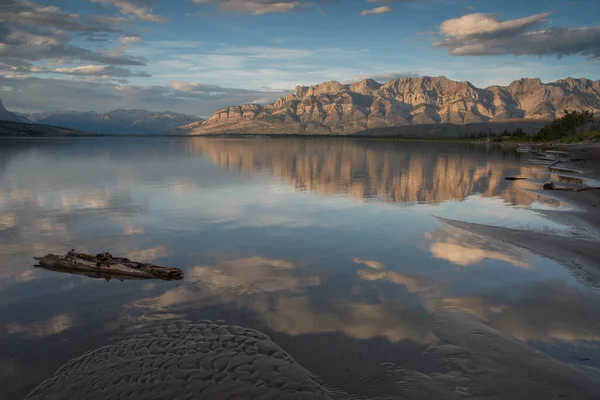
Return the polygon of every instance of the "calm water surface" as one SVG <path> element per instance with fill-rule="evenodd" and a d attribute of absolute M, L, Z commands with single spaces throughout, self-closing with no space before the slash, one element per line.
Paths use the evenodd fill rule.
<path fill-rule="evenodd" d="M 600 296 L 595 289 L 581 283 L 555 262 L 447 225 L 437 217 L 568 234 L 571 228 L 548 216 L 564 214 L 565 204 L 536 194 L 532 183 L 504 181 L 505 176 L 527 176 L 544 180 L 543 168 L 521 162 L 517 153 L 479 146 L 447 143 L 310 139 L 261 139 L 103 138 L 99 139 L 0 140 L 0 386 L 4 399 L 19 399 L 68 360 L 140 330 L 173 319 L 211 319 L 256 328 L 267 333 L 306 368 L 342 388 L 369 395 L 380 389 L 372 381 L 381 373 L 380 364 L 387 361 L 426 372 L 441 368 L 434 360 L 420 355 L 435 340 L 429 327 L 433 310 L 448 305 L 466 310 L 493 326 L 562 360 L 575 363 L 588 356 L 590 365 L 600 366 Z M 102 251 L 184 269 L 186 279 L 180 282 L 99 280 L 33 268 L 33 256 L 72 249 L 93 252 Z"/>

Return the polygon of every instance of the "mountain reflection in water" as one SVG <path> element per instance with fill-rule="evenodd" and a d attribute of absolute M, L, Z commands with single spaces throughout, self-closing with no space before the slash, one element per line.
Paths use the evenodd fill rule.
<path fill-rule="evenodd" d="M 485 197 L 499 197 L 512 204 L 529 205 L 535 201 L 555 202 L 526 191 L 514 191 L 513 183 L 505 180 L 505 176 L 527 176 L 534 179 L 542 175 L 539 169 L 519 163 L 519 153 L 504 151 L 497 147 L 487 148 L 480 145 L 470 145 L 450 143 L 438 144 L 431 142 L 418 143 L 405 141 L 381 140 L 351 140 L 329 139 L 287 140 L 283 139 L 245 140 L 228 139 L 224 140 L 187 140 L 187 151 L 192 154 L 209 157 L 214 163 L 228 170 L 247 174 L 268 172 L 291 183 L 296 189 L 311 191 L 329 195 L 347 194 L 363 200 L 375 199 L 381 201 L 410 203 L 414 202 L 437 203 L 452 199 L 461 199 L 473 193 L 478 193 Z"/>

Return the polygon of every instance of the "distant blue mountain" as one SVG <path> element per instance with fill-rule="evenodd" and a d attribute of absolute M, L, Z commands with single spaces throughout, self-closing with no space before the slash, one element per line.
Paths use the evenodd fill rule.
<path fill-rule="evenodd" d="M 200 118 L 168 111 L 164 112 L 154 112 L 143 110 L 129 110 L 119 109 L 103 113 L 70 111 L 51 111 L 28 114 L 27 116 L 30 121 L 41 124 L 66 127 L 78 130 L 103 134 L 154 134 L 158 135 L 170 133 L 173 128 L 203 120 Z"/>
<path fill-rule="evenodd" d="M 31 121 L 24 117 L 18 114 L 8 111 L 4 106 L 1 99 L 0 100 L 0 121 L 10 122 L 27 123 L 31 123 Z"/>

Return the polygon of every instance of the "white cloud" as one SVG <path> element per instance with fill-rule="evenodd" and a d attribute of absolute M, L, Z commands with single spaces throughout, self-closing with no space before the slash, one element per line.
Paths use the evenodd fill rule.
<path fill-rule="evenodd" d="M 357 264 L 362 264 L 370 267 L 374 269 L 379 270 L 385 269 L 385 265 L 382 263 L 377 261 L 361 259 L 362 258 L 354 257 L 353 262 Z"/>
<path fill-rule="evenodd" d="M 201 92 L 214 92 L 223 91 L 224 89 L 216 85 L 204 85 L 193 82 L 181 81 L 175 80 L 170 83 L 170 88 L 176 90 L 192 93 Z"/>
<path fill-rule="evenodd" d="M 526 256 L 523 252 L 510 248 L 506 248 L 501 244 L 491 241 L 487 241 L 473 234 L 455 228 L 445 227 L 433 233 L 428 233 L 424 236 L 430 243 L 429 249 L 433 257 L 440 259 L 446 260 L 458 266 L 465 267 L 475 265 L 480 265 L 486 260 L 499 260 L 518 268 L 527 269 L 531 268 Z"/>
<path fill-rule="evenodd" d="M 393 11 L 393 8 L 389 6 L 382 6 L 372 9 L 364 10 L 359 14 L 363 16 L 368 15 L 374 15 L 379 14 L 388 13 Z"/>
<path fill-rule="evenodd" d="M 16 45 L 6 44 L 0 48 L 0 63 L 10 66 L 19 67 L 31 66 L 32 62 L 47 60 L 51 60 L 58 63 L 66 63 L 74 61 L 82 61 L 93 62 L 112 65 L 119 65 L 142 66 L 146 65 L 146 59 L 122 54 L 114 54 L 101 51 L 94 51 L 76 46 L 66 43 L 53 44 L 49 43 L 43 45 L 29 44 L 24 43 Z"/>
<path fill-rule="evenodd" d="M 92 2 L 107 5 L 111 5 L 118 8 L 123 14 L 147 21 L 159 23 L 169 22 L 167 18 L 153 14 L 152 8 L 149 6 L 155 2 L 151 0 L 140 0 L 136 1 L 132 0 L 89 0 Z"/>
<path fill-rule="evenodd" d="M 222 11 L 233 11 L 253 14 L 258 15 L 269 13 L 283 13 L 300 10 L 308 7 L 311 2 L 309 1 L 277 0 L 191 0 L 197 4 L 217 4 Z"/>
<path fill-rule="evenodd" d="M 484 36 L 497 36 L 518 33 L 530 27 L 539 25 L 546 22 L 550 14 L 546 13 L 539 14 L 524 18 L 512 20 L 502 21 L 487 14 L 479 13 L 475 13 L 452 19 L 443 22 L 440 28 L 440 33 L 445 36 L 461 40 Z"/>
<path fill-rule="evenodd" d="M 138 35 L 127 35 L 125 36 L 121 36 L 119 40 L 120 40 L 120 43 L 124 45 L 133 43 L 137 43 L 141 42 L 142 38 Z"/>
<path fill-rule="evenodd" d="M 34 72 L 35 67 L 31 64 L 36 62 L 51 61 L 57 63 L 71 63 L 75 61 L 82 61 L 113 65 L 145 65 L 145 59 L 130 56 L 123 54 L 112 54 L 105 51 L 95 51 L 72 44 L 72 35 L 75 34 L 86 37 L 91 41 L 107 41 L 108 35 L 114 35 L 120 32 L 120 27 L 126 20 L 119 17 L 110 17 L 89 15 L 83 16 L 76 13 L 67 13 L 55 6 L 45 6 L 26 0 L 13 0 L 3 4 L 0 8 L 0 21 L 4 21 L 0 29 L 0 67 L 21 69 L 20 73 Z"/>
<path fill-rule="evenodd" d="M 0 10 L 0 21 L 7 21 L 11 24 L 32 25 L 38 28 L 49 27 L 66 31 L 80 32 L 111 31 L 117 31 L 112 25 L 119 22 L 115 20 L 103 20 L 91 18 L 84 18 L 75 13 L 65 13 L 55 6 L 47 6 L 39 4 L 26 0 L 15 0 L 13 1 L 3 1 Z"/>
<path fill-rule="evenodd" d="M 45 320 L 35 322 L 28 324 L 15 323 L 10 323 L 5 326 L 7 333 L 11 335 L 22 335 L 28 339 L 41 339 L 58 334 L 71 328 L 75 325 L 76 320 L 73 315 L 64 313 L 65 314 L 58 314 Z"/>
<path fill-rule="evenodd" d="M 449 20 L 442 23 L 439 34 L 443 37 L 433 44 L 437 47 L 446 48 L 450 55 L 458 56 L 511 55 L 553 55 L 559 57 L 570 55 L 582 55 L 592 59 L 600 59 L 600 26 L 572 28 L 559 27 L 541 28 L 540 26 L 548 21 L 549 14 L 545 13 L 533 15 L 529 17 L 519 19 L 502 21 L 489 14 L 476 13 Z"/>
<path fill-rule="evenodd" d="M 151 75 L 145 72 L 133 72 L 128 69 L 119 67 L 102 65 L 85 65 L 81 66 L 68 68 L 61 68 L 42 70 L 37 71 L 41 72 L 63 74 L 77 76 L 92 76 L 107 79 L 133 77 L 150 77 Z"/>

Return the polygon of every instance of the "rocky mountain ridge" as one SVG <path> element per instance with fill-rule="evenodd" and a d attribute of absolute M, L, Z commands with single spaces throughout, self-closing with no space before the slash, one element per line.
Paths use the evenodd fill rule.
<path fill-rule="evenodd" d="M 522 120 L 548 120 L 561 115 L 566 110 L 587 110 L 600 113 L 600 81 L 568 78 L 545 84 L 539 79 L 521 79 L 506 86 L 491 86 L 484 89 L 477 88 L 469 82 L 458 82 L 442 77 L 422 77 L 418 78 L 398 78 L 382 84 L 371 79 L 349 84 L 332 81 L 317 85 L 296 87 L 295 92 L 268 105 L 250 104 L 228 107 L 217 111 L 206 121 L 192 123 L 178 129 L 183 132 L 196 135 L 229 133 L 254 134 L 353 134 L 372 129 L 425 124 L 466 124 Z"/>

